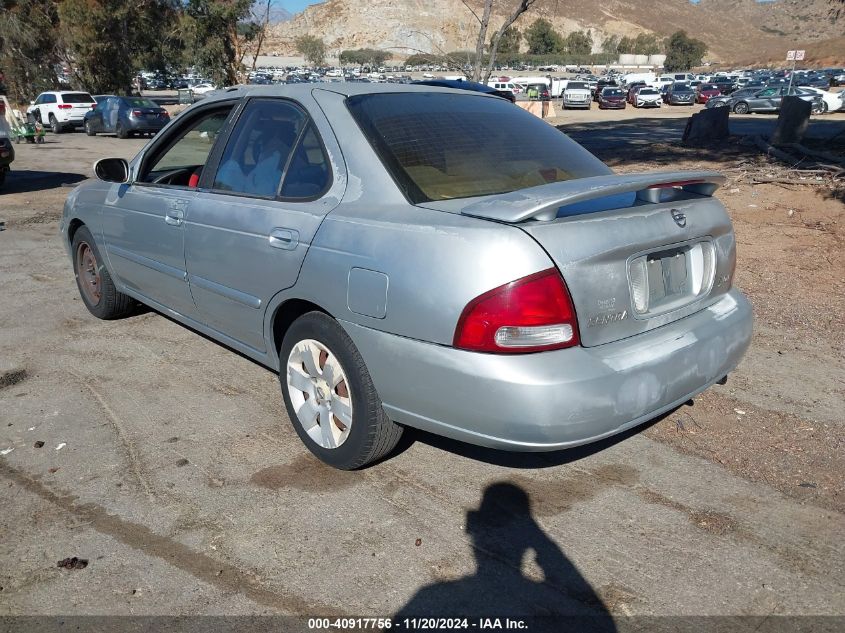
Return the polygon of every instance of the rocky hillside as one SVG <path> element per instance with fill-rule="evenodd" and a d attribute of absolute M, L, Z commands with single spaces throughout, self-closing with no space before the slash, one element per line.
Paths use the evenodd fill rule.
<path fill-rule="evenodd" d="M 729 63 L 757 59 L 762 50 L 776 62 L 789 49 L 818 43 L 811 48 L 826 51 L 823 41 L 842 35 L 842 24 L 835 25 L 828 19 L 828 0 L 779 0 L 763 3 L 752 0 L 701 0 L 696 4 L 683 0 L 604 0 L 594 3 L 581 0 L 539 0 L 532 9 L 521 17 L 517 25 L 522 30 L 539 17 L 548 18 L 563 35 L 574 30 L 591 30 L 597 51 L 605 35 L 635 35 L 644 31 L 667 35 L 681 28 L 708 43 L 710 59 Z M 295 54 L 293 39 L 304 33 L 323 37 L 332 56 L 347 48 L 372 47 L 395 51 L 397 58 L 416 52 L 439 52 L 474 48 L 477 21 L 460 0 L 327 0 L 305 10 L 288 21 L 274 26 L 268 49 L 283 54 Z M 492 27 L 500 25 L 514 0 L 496 0 Z M 845 64 L 845 49 L 830 53 Z M 480 10 L 481 0 L 467 0 Z"/>

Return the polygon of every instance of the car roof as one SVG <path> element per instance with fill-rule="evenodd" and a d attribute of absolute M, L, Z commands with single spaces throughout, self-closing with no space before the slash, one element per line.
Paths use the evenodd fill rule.
<path fill-rule="evenodd" d="M 63 90 L 59 91 L 44 91 L 38 94 L 53 94 L 57 95 L 68 94 L 77 94 L 81 93 L 86 94 L 90 94 L 90 92 L 86 90 Z"/>
<path fill-rule="evenodd" d="M 316 90 L 320 90 L 337 93 L 347 97 L 369 94 L 410 93 L 427 93 L 436 92 L 467 95 L 482 98 L 498 98 L 495 94 L 478 92 L 461 89 L 415 84 L 342 82 L 323 83 L 284 84 L 274 85 L 241 85 L 214 91 L 207 93 L 202 102 L 206 103 L 212 101 L 236 98 L 253 97 L 289 97 L 294 99 L 306 97 Z"/>

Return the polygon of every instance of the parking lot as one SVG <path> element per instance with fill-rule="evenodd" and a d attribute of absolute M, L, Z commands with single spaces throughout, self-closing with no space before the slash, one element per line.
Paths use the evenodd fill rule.
<path fill-rule="evenodd" d="M 121 321 L 99 322 L 84 309 L 56 228 L 69 187 L 90 176 L 94 160 L 107 156 L 131 157 L 147 140 L 76 134 L 48 135 L 45 145 L 20 145 L 0 203 L 0 325 L 0 561 L 0 615 L 302 614 L 389 617 L 414 609 L 438 616 L 572 614 L 624 619 L 636 615 L 747 616 L 730 623 L 732 631 L 761 630 L 770 616 L 845 615 L 845 418 L 845 262 L 842 200 L 829 190 L 810 186 L 750 185 L 739 176 L 766 160 L 736 141 L 702 151 L 677 146 L 692 107 L 641 112 L 566 112 L 550 120 L 619 171 L 680 168 L 724 170 L 730 182 L 717 193 L 733 218 L 739 244 L 736 283 L 755 304 L 756 331 L 751 350 L 725 386 L 716 386 L 677 411 L 606 442 L 553 454 L 511 454 L 476 448 L 413 431 L 394 456 L 362 472 L 336 472 L 312 458 L 290 427 L 275 374 L 150 310 Z M 734 135 L 768 133 L 774 116 L 731 117 Z M 845 112 L 813 118 L 809 138 L 827 138 L 843 127 Z M 56 562 L 75 557 L 88 561 L 84 568 L 59 568 Z M 478 397 L 474 394 L 443 393 L 443 398 Z"/>

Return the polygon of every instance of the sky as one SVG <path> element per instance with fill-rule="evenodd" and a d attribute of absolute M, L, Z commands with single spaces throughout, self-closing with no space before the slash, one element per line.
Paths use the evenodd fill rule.
<path fill-rule="evenodd" d="M 319 0 L 277 0 L 276 4 L 277 4 L 292 13 L 296 13 L 300 12 L 310 5 L 317 4 Z"/>

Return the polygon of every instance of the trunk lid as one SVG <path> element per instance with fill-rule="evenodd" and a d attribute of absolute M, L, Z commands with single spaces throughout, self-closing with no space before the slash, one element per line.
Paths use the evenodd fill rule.
<path fill-rule="evenodd" d="M 735 243 L 731 224 L 723 205 L 711 195 L 725 178 L 712 172 L 660 172 L 645 174 L 600 176 L 556 183 L 484 198 L 430 202 L 423 206 L 515 225 L 530 235 L 548 253 L 567 283 L 577 314 L 582 345 L 588 347 L 607 343 L 648 331 L 691 314 L 710 305 L 730 289 L 735 259 Z"/>

